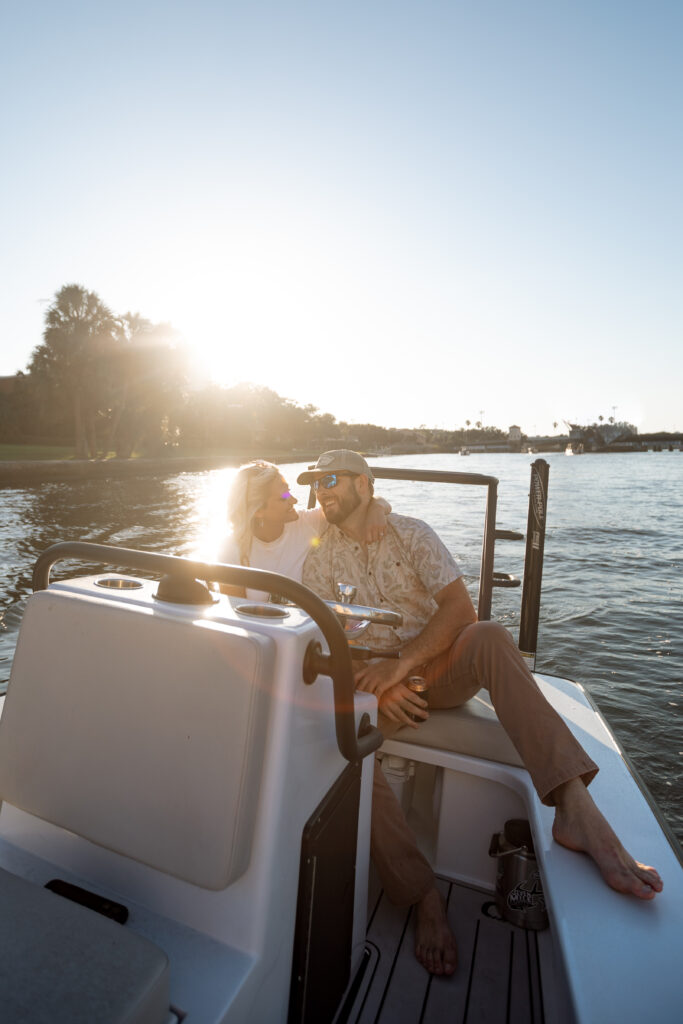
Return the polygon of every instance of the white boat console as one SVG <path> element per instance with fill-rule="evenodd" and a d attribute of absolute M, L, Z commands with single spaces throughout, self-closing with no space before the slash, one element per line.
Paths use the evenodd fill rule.
<path fill-rule="evenodd" d="M 354 692 L 348 675 L 349 704 L 339 709 L 338 679 L 316 674 L 312 661 L 325 666 L 320 628 L 301 607 L 253 604 L 212 594 L 204 604 L 180 603 L 172 585 L 109 573 L 55 583 L 31 596 L 26 609 L 0 726 L 0 887 L 12 896 L 13 916 L 3 915 L 4 941 L 23 964 L 11 995 L 17 1008 L 28 1002 L 35 973 L 41 975 L 45 1017 L 32 1004 L 25 1021 L 160 1022 L 185 1019 L 206 1022 L 313 1020 L 335 1007 L 364 949 L 372 758 L 347 760 L 338 747 L 361 733 L 376 743 L 374 698 Z M 89 910 L 42 888 L 55 878 L 84 890 Z M 55 948 L 63 943 L 62 932 L 72 932 L 70 960 L 81 964 L 65 976 Z M 113 903 L 126 908 L 125 925 L 91 912 Z M 350 654 L 334 614 L 312 598 L 332 620 L 350 668 Z M 126 947 L 139 969 L 135 978 L 121 969 Z M 81 1013 L 74 1010 L 74 979 L 90 979 L 77 998 Z M 110 987 L 129 993 L 123 1006 L 108 997 Z M 93 1015 L 94 999 L 111 1008 Z"/>

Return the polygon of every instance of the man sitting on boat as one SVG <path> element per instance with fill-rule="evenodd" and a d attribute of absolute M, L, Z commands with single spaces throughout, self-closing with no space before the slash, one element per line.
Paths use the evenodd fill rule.
<path fill-rule="evenodd" d="M 426 720 L 429 711 L 462 705 L 482 688 L 488 689 L 498 718 L 517 749 L 543 804 L 556 807 L 552 836 L 565 847 L 590 854 L 611 888 L 649 900 L 663 887 L 658 872 L 635 861 L 624 848 L 586 789 L 598 769 L 563 721 L 545 699 L 508 631 L 498 623 L 478 621 L 460 569 L 435 532 L 423 521 L 395 514 L 388 515 L 386 535 L 370 546 L 364 541 L 366 514 L 373 495 L 373 476 L 365 460 L 356 452 L 341 450 L 322 454 L 313 470 L 300 475 L 297 482 L 312 484 L 329 525 L 318 546 L 306 556 L 302 582 L 324 599 L 335 600 L 335 585 L 339 580 L 356 586 L 358 604 L 390 608 L 403 613 L 402 627 L 371 625 L 364 638 L 374 649 L 400 650 L 399 658 L 373 660 L 355 671 L 357 688 L 376 695 L 380 709 L 380 726 L 386 737 L 404 725 L 417 728 L 415 719 Z M 431 867 L 418 849 L 399 804 L 376 763 L 370 850 L 388 898 L 400 906 L 416 906 L 416 956 L 429 972 L 448 975 L 455 970 L 456 948 Z M 429 685 L 426 701 L 407 688 L 408 676 L 423 675 Z"/>

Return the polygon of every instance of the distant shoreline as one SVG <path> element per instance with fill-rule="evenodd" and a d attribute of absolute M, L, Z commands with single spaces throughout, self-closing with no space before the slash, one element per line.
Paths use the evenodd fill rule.
<path fill-rule="evenodd" d="M 288 451 L 243 451 L 211 456 L 164 456 L 156 458 L 106 459 L 78 460 L 74 459 L 34 460 L 29 459 L 0 461 L 0 487 L 69 480 L 130 478 L 138 476 L 171 475 L 184 472 L 199 472 L 239 466 L 256 458 L 264 459 L 277 464 L 316 461 L 320 452 L 319 448 L 309 450 L 299 449 Z M 396 455 L 433 454 L 446 450 L 432 445 L 419 452 L 409 448 L 390 453 Z M 372 453 L 363 453 L 370 459 L 380 456 Z"/>
<path fill-rule="evenodd" d="M 120 459 L 80 460 L 72 459 L 0 461 L 0 487 L 20 486 L 46 482 L 59 482 L 72 480 L 129 478 L 138 476 L 171 475 L 186 472 L 199 472 L 239 466 L 255 458 L 264 458 L 276 464 L 299 462 L 315 462 L 320 451 L 316 450 L 269 453 L 240 452 L 223 455 Z M 390 453 L 396 455 L 435 454 L 439 452 L 457 454 L 450 449 L 430 447 L 418 452 L 411 450 Z M 541 450 L 534 453 L 542 456 L 548 453 Z M 380 457 L 369 452 L 368 459 Z M 589 454 L 607 454 L 604 450 Z"/>
<path fill-rule="evenodd" d="M 120 459 L 116 458 L 79 460 L 75 459 L 27 459 L 0 461 L 0 487 L 57 481 L 128 478 L 138 476 L 169 475 L 185 472 L 199 472 L 239 466 L 258 457 L 277 464 L 300 462 L 315 462 L 321 450 L 317 449 L 308 450 L 298 449 L 290 451 L 245 451 L 209 456 L 164 456 L 156 458 L 142 458 Z M 440 450 L 434 446 L 425 450 L 425 454 L 432 454 Z M 391 454 L 416 454 L 407 450 Z M 366 453 L 368 458 L 378 457 L 371 454 Z"/>
<path fill-rule="evenodd" d="M 254 456 L 235 454 L 222 456 L 201 456 L 92 460 L 21 460 L 0 462 L 0 486 L 20 486 L 34 483 L 91 479 L 110 479 L 157 475 L 171 475 L 184 472 L 198 472 L 237 466 Z M 287 461 L 288 456 L 271 456 L 268 461 L 279 462 Z"/>
<path fill-rule="evenodd" d="M 317 449 L 283 452 L 240 452 L 223 455 L 119 459 L 115 458 L 80 460 L 72 459 L 0 461 L 0 487 L 29 485 L 36 483 L 91 479 L 106 479 L 127 478 L 139 476 L 172 475 L 184 472 L 199 472 L 239 466 L 258 457 L 277 464 L 300 462 L 315 462 L 320 453 Z M 431 448 L 424 454 L 432 454 L 439 449 Z M 408 451 L 393 454 L 416 454 Z M 378 457 L 368 454 L 368 458 Z"/>

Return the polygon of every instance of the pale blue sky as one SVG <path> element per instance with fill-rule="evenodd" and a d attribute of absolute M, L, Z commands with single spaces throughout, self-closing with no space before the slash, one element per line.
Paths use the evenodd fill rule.
<path fill-rule="evenodd" d="M 555 420 L 629 419 L 643 431 L 683 429 L 680 389 L 683 376 L 683 5 L 679 2 L 504 0 L 293 2 L 168 2 L 70 3 L 25 1 L 0 15 L 1 176 L 0 207 L 0 374 L 23 369 L 41 336 L 45 304 L 65 282 L 93 288 L 117 312 L 136 311 L 179 328 L 204 366 L 226 385 L 247 379 L 344 419 L 400 426 L 459 426 L 468 420 L 549 432 Z"/>

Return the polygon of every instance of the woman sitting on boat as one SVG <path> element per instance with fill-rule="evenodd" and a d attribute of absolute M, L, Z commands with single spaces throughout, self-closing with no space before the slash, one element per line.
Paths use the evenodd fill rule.
<path fill-rule="evenodd" d="M 248 566 L 282 574 L 301 583 L 303 563 L 310 549 L 315 546 L 328 525 L 321 506 L 300 511 L 295 508 L 297 500 L 289 491 L 289 485 L 276 465 L 263 460 L 256 460 L 240 467 L 233 482 L 228 499 L 228 517 L 232 525 L 232 533 L 227 536 L 219 549 L 218 560 L 225 563 Z M 367 519 L 366 543 L 380 540 L 386 529 L 386 516 L 392 508 L 384 498 L 374 498 Z M 269 595 L 257 590 L 221 585 L 222 592 L 255 600 L 267 600 Z"/>

